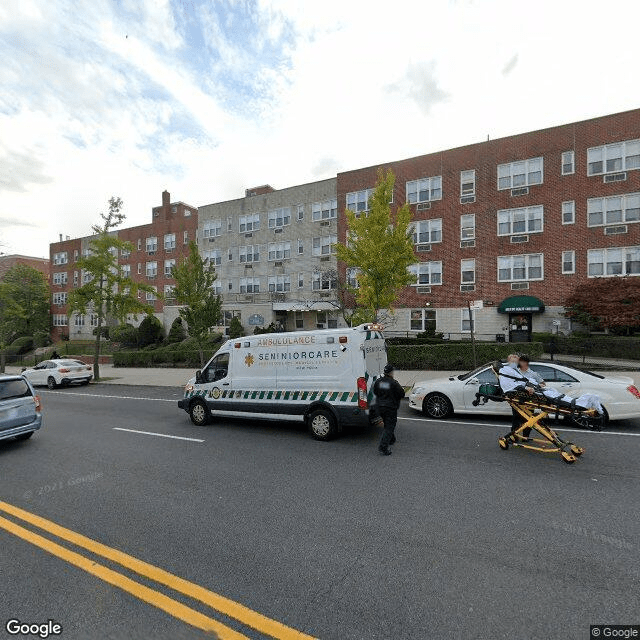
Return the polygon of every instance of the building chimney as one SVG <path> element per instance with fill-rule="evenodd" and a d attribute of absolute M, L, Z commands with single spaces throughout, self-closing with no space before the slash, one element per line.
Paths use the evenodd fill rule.
<path fill-rule="evenodd" d="M 59 242 L 62 242 L 63 240 L 63 235 L 61 232 L 59 235 Z"/>
<path fill-rule="evenodd" d="M 170 204 L 170 194 L 166 189 L 162 194 L 162 206 L 167 208 Z"/>

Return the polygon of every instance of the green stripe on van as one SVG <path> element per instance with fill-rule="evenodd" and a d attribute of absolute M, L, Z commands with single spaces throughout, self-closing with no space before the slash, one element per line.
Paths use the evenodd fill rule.
<path fill-rule="evenodd" d="M 347 401 L 349 397 L 350 393 L 348 392 L 344 392 L 340 397 L 340 401 L 343 402 Z"/>

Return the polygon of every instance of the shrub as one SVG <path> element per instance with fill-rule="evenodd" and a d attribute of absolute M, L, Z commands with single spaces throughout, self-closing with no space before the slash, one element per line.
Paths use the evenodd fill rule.
<path fill-rule="evenodd" d="M 51 345 L 52 341 L 49 332 L 45 331 L 36 331 L 33 337 L 34 347 L 38 348 L 41 347 L 45 347 Z"/>
<path fill-rule="evenodd" d="M 468 370 L 473 368 L 473 358 L 472 345 L 467 342 L 456 344 L 419 345 L 389 345 L 387 352 L 389 362 L 399 369 L 412 370 Z M 499 359 L 505 359 L 514 349 L 514 344 L 488 343 L 476 343 L 476 361 L 478 366 Z M 526 343 L 526 352 L 533 359 L 538 358 L 543 352 L 542 343 Z"/>
<path fill-rule="evenodd" d="M 239 319 L 235 315 L 231 321 L 229 327 L 228 335 L 230 339 L 235 339 L 240 337 L 244 335 L 244 329 Z"/>
<path fill-rule="evenodd" d="M 169 344 L 177 343 L 183 341 L 187 337 L 185 329 L 181 317 L 177 317 L 173 322 L 170 328 L 170 330 L 166 339 L 166 343 Z"/>
<path fill-rule="evenodd" d="M 100 333 L 101 337 L 107 340 L 109 340 L 110 336 L 110 327 L 106 326 L 102 326 L 101 328 L 100 326 Z M 97 337 L 98 331 L 98 327 L 97 327 L 93 329 L 92 334 Z"/>
<path fill-rule="evenodd" d="M 125 347 L 137 346 L 138 335 L 138 331 L 132 324 L 126 323 L 111 328 L 110 335 L 111 340 L 120 344 Z"/>
<path fill-rule="evenodd" d="M 255 327 L 254 331 L 254 335 L 266 334 L 270 333 L 274 333 L 278 332 L 275 322 L 271 322 L 268 326 L 264 327 Z"/>
<path fill-rule="evenodd" d="M 22 354 L 32 349 L 34 345 L 34 341 L 33 337 L 29 336 L 18 337 L 10 346 L 17 348 L 17 354 Z"/>
<path fill-rule="evenodd" d="M 138 329 L 138 343 L 141 348 L 151 344 L 156 344 L 162 340 L 163 336 L 163 329 L 160 322 L 156 316 L 149 314 L 142 321 Z"/>

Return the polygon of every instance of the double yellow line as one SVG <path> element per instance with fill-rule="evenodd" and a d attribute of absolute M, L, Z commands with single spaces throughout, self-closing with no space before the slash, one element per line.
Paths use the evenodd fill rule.
<path fill-rule="evenodd" d="M 19 519 L 61 539 L 122 566 L 142 576 L 200 602 L 231 618 L 269 637 L 279 640 L 314 640 L 314 638 L 260 614 L 238 603 L 127 554 L 107 546 L 41 517 L 7 503 L 0 501 L 0 511 Z M 246 636 L 214 619 L 203 614 L 160 592 L 150 588 L 24 527 L 0 515 L 0 528 L 19 537 L 44 550 L 162 610 L 174 617 L 202 630 L 216 633 L 220 640 L 248 640 Z"/>

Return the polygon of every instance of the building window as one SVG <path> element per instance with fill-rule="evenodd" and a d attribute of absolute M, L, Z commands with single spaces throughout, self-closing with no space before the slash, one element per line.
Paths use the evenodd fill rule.
<path fill-rule="evenodd" d="M 408 270 L 416 276 L 416 282 L 411 286 L 442 285 L 442 261 L 431 261 L 429 262 L 424 262 L 410 266 Z"/>
<path fill-rule="evenodd" d="M 237 310 L 225 310 L 223 313 L 223 317 L 222 319 L 224 327 L 229 327 L 233 318 L 235 317 L 241 320 L 241 311 Z"/>
<path fill-rule="evenodd" d="M 413 309 L 410 313 L 410 328 L 414 331 L 435 331 L 436 325 L 436 311 L 429 309 Z"/>
<path fill-rule="evenodd" d="M 431 220 L 424 220 L 415 223 L 415 230 L 413 234 L 414 244 L 432 243 L 438 243 L 442 241 L 442 219 L 433 219 Z"/>
<path fill-rule="evenodd" d="M 142 265 L 143 264 L 139 263 L 137 265 L 137 271 L 138 275 L 141 275 L 142 271 Z"/>
<path fill-rule="evenodd" d="M 122 259 L 129 259 L 131 252 L 129 248 L 122 248 L 120 252 L 120 255 Z"/>
<path fill-rule="evenodd" d="M 497 258 L 498 268 L 498 282 L 507 282 L 537 280 L 543 280 L 543 254 L 527 254 L 523 255 L 502 256 Z"/>
<path fill-rule="evenodd" d="M 304 275 L 301 271 L 299 274 L 298 272 L 298 288 L 303 288 L 304 286 Z"/>
<path fill-rule="evenodd" d="M 212 285 L 215 296 L 216 295 L 221 295 L 222 293 L 222 283 L 221 283 L 217 281 Z"/>
<path fill-rule="evenodd" d="M 503 190 L 534 185 L 543 183 L 543 157 L 539 157 L 531 159 L 509 163 L 499 165 L 497 170 L 498 180 L 498 190 Z"/>
<path fill-rule="evenodd" d="M 475 259 L 462 259 L 461 262 L 461 284 L 471 284 L 475 283 L 475 273 L 476 263 Z"/>
<path fill-rule="evenodd" d="M 188 231 L 185 230 L 183 233 L 183 244 L 186 245 L 189 243 L 189 236 Z"/>
<path fill-rule="evenodd" d="M 170 250 L 175 249 L 176 243 L 176 238 L 175 233 L 171 234 L 166 234 L 164 237 L 164 249 L 166 250 Z"/>
<path fill-rule="evenodd" d="M 566 201 L 562 203 L 562 225 L 575 224 L 575 201 Z"/>
<path fill-rule="evenodd" d="M 78 271 L 74 271 L 73 278 L 73 286 L 76 287 L 78 286 L 79 276 Z"/>
<path fill-rule="evenodd" d="M 461 331 L 464 333 L 470 333 L 471 331 L 472 323 L 475 330 L 475 310 L 471 309 L 471 318 L 468 309 L 461 309 Z"/>
<path fill-rule="evenodd" d="M 55 253 L 53 259 L 53 263 L 54 265 L 58 265 L 67 264 L 68 260 L 68 254 L 65 250 L 65 252 L 61 252 Z"/>
<path fill-rule="evenodd" d="M 327 220 L 337 218 L 337 199 L 320 202 L 316 202 L 312 203 L 312 221 L 318 221 Z"/>
<path fill-rule="evenodd" d="M 288 259 L 291 257 L 291 244 L 288 240 L 287 242 L 275 243 L 268 243 L 268 260 L 270 261 Z"/>
<path fill-rule="evenodd" d="M 575 151 L 567 151 L 562 153 L 561 160 L 561 171 L 562 175 L 567 175 L 574 174 L 575 170 Z"/>
<path fill-rule="evenodd" d="M 130 278 L 131 274 L 131 265 L 127 264 L 123 265 L 122 266 L 122 276 L 126 278 Z"/>
<path fill-rule="evenodd" d="M 439 200 L 442 198 L 442 176 L 435 176 L 406 182 L 406 201 L 411 204 Z"/>
<path fill-rule="evenodd" d="M 249 277 L 245 278 L 240 278 L 240 293 L 244 294 L 249 293 L 259 293 L 260 289 L 260 281 L 258 277 Z"/>
<path fill-rule="evenodd" d="M 208 238 L 217 237 L 221 235 L 222 224 L 222 220 L 209 220 L 204 223 L 203 230 L 203 238 Z"/>
<path fill-rule="evenodd" d="M 337 328 L 337 317 L 335 314 L 331 314 L 325 311 L 316 311 L 316 329 L 328 329 Z"/>
<path fill-rule="evenodd" d="M 164 286 L 164 293 L 165 299 L 171 299 L 175 298 L 175 293 L 174 289 L 175 289 L 174 285 L 166 284 Z"/>
<path fill-rule="evenodd" d="M 475 214 L 465 214 L 467 215 L 462 215 L 460 219 L 461 223 L 461 240 L 475 239 Z"/>
<path fill-rule="evenodd" d="M 165 277 L 172 278 L 173 278 L 173 268 L 174 270 L 176 264 L 176 260 L 175 259 L 171 259 L 169 260 L 165 260 L 164 263 L 164 273 Z"/>
<path fill-rule="evenodd" d="M 588 277 L 607 276 L 640 275 L 640 246 L 631 247 L 600 249 L 588 250 Z"/>
<path fill-rule="evenodd" d="M 268 281 L 269 293 L 281 292 L 289 292 L 291 289 L 291 283 L 289 275 L 278 275 L 274 276 L 269 276 Z"/>
<path fill-rule="evenodd" d="M 82 327 L 85 326 L 85 315 L 81 314 L 77 314 L 73 316 L 74 318 L 74 326 L 78 327 Z"/>
<path fill-rule="evenodd" d="M 460 196 L 475 196 L 476 192 L 476 179 L 475 170 L 466 170 L 460 172 Z"/>
<path fill-rule="evenodd" d="M 53 326 L 60 327 L 69 325 L 68 324 L 68 319 L 66 314 L 53 314 L 52 318 Z"/>
<path fill-rule="evenodd" d="M 295 314 L 295 327 L 297 330 L 304 329 L 304 313 L 301 311 L 296 311 Z"/>
<path fill-rule="evenodd" d="M 296 206 L 296 210 L 297 208 L 297 220 L 301 222 L 304 218 L 304 206 L 305 205 L 301 204 Z"/>
<path fill-rule="evenodd" d="M 255 231 L 260 229 L 260 213 L 240 216 L 239 221 L 239 231 L 242 233 Z"/>
<path fill-rule="evenodd" d="M 228 216 L 227 219 L 227 232 L 231 233 L 233 230 L 233 220 L 232 216 Z"/>
<path fill-rule="evenodd" d="M 628 223 L 640 221 L 640 193 L 633 193 L 631 194 L 601 198 L 592 198 L 587 201 L 588 227 L 608 225 L 618 223 Z"/>
<path fill-rule="evenodd" d="M 154 237 L 150 237 L 146 238 L 146 251 L 149 252 L 153 252 L 157 251 L 157 237 L 153 236 Z"/>
<path fill-rule="evenodd" d="M 87 284 L 91 282 L 92 281 L 94 277 L 92 273 L 88 271 L 83 270 L 82 273 L 82 280 L 83 284 Z"/>
<path fill-rule="evenodd" d="M 498 232 L 498 236 L 504 236 L 516 234 L 523 234 L 534 233 L 543 231 L 543 205 L 538 206 L 501 210 L 497 211 Z"/>
<path fill-rule="evenodd" d="M 640 139 L 611 144 L 590 148 L 587 151 L 587 176 L 598 175 L 612 172 L 625 171 L 640 168 Z"/>
<path fill-rule="evenodd" d="M 155 301 L 157 298 L 157 287 L 153 287 L 153 291 L 147 291 L 146 294 L 146 300 L 149 301 Z"/>
<path fill-rule="evenodd" d="M 274 210 L 268 212 L 268 227 L 271 229 L 281 228 L 290 224 L 290 216 L 291 212 L 289 207 L 285 207 Z"/>
<path fill-rule="evenodd" d="M 368 211 L 369 209 L 369 200 L 373 193 L 374 189 L 365 189 L 360 191 L 348 193 L 346 196 L 346 208 L 357 214 Z"/>
<path fill-rule="evenodd" d="M 314 272 L 312 275 L 312 291 L 331 290 L 337 289 L 337 277 L 335 272 Z"/>
<path fill-rule="evenodd" d="M 91 314 L 90 315 L 90 326 L 93 327 L 97 327 L 99 319 L 98 314 L 93 313 Z"/>
<path fill-rule="evenodd" d="M 358 275 L 360 271 L 357 267 L 346 268 L 346 282 L 347 286 L 353 289 L 358 288 Z"/>
<path fill-rule="evenodd" d="M 228 291 L 233 291 L 233 283 L 230 279 L 228 282 Z"/>
<path fill-rule="evenodd" d="M 86 259 L 87 258 L 89 258 L 92 254 L 92 250 L 88 248 L 86 248 L 82 250 L 82 257 Z"/>
<path fill-rule="evenodd" d="M 191 210 L 185 208 L 183 212 L 184 217 L 190 217 L 192 212 L 191 211 Z"/>
<path fill-rule="evenodd" d="M 65 292 L 61 292 L 57 293 L 53 293 L 53 304 L 58 305 L 58 306 L 65 305 L 67 302 L 67 293 Z"/>
<path fill-rule="evenodd" d="M 210 265 L 216 266 L 221 265 L 222 259 L 222 252 L 219 250 L 209 250 L 202 252 L 203 259 L 208 260 Z"/>
<path fill-rule="evenodd" d="M 312 252 L 313 256 L 327 256 L 335 253 L 335 245 L 337 241 L 337 235 L 330 235 L 332 236 L 316 237 L 312 239 Z"/>
<path fill-rule="evenodd" d="M 137 249 L 138 251 L 141 250 L 142 242 L 141 238 L 138 238 L 137 241 Z"/>
<path fill-rule="evenodd" d="M 240 263 L 249 263 L 258 262 L 260 257 L 259 252 L 259 245 L 247 245 L 239 247 L 239 259 Z"/>
<path fill-rule="evenodd" d="M 228 261 L 231 262 L 233 261 L 233 250 L 231 247 L 228 252 Z"/>
<path fill-rule="evenodd" d="M 79 256 L 79 252 L 76 248 L 76 250 L 74 250 L 74 262 L 77 262 Z"/>
<path fill-rule="evenodd" d="M 68 276 L 67 272 L 57 272 L 53 274 L 53 283 L 56 285 L 63 285 L 67 284 L 68 280 Z"/>
<path fill-rule="evenodd" d="M 304 243 L 302 239 L 298 239 L 297 244 L 298 250 L 298 254 L 301 255 L 304 253 Z"/>
<path fill-rule="evenodd" d="M 150 278 L 155 278 L 157 275 L 157 264 L 156 260 L 151 262 L 147 262 L 146 265 L 146 276 Z"/>
<path fill-rule="evenodd" d="M 575 251 L 563 251 L 562 254 L 562 274 L 575 274 Z"/>

